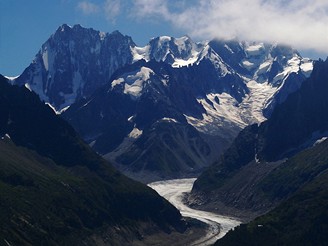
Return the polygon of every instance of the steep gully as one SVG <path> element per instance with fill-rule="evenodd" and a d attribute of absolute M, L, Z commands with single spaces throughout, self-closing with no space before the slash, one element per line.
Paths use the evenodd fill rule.
<path fill-rule="evenodd" d="M 181 212 L 182 216 L 196 219 L 205 223 L 209 226 L 208 232 L 205 237 L 201 238 L 192 245 L 211 245 L 216 241 L 221 238 L 231 229 L 235 227 L 241 223 L 241 222 L 236 219 L 232 218 L 209 212 L 202 211 L 193 209 L 187 206 L 183 202 L 183 196 L 187 193 L 191 191 L 195 178 L 188 179 L 181 179 L 169 180 L 154 182 L 147 185 L 155 190 L 162 196 L 174 205 Z"/>

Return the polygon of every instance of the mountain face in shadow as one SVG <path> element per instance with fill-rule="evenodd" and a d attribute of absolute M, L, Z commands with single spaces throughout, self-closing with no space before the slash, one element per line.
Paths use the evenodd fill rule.
<path fill-rule="evenodd" d="M 141 240 L 140 233 L 152 227 L 155 232 L 183 231 L 185 227 L 180 214 L 176 209 L 154 191 L 147 187 L 124 176 L 113 168 L 109 163 L 93 152 L 89 146 L 84 143 L 67 123 L 56 115 L 48 106 L 39 101 L 38 96 L 24 88 L 10 85 L 5 78 L 1 76 L 0 87 L 0 110 L 1 114 L 0 131 L 1 136 L 0 145 L 0 180 L 1 238 L 10 244 L 31 245 L 66 245 L 72 243 L 91 245 L 98 244 L 107 240 L 107 244 L 121 245 L 126 236 L 128 241 Z"/>

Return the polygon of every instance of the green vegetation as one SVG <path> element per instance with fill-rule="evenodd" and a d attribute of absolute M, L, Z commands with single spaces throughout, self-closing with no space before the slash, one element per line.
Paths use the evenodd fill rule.
<path fill-rule="evenodd" d="M 215 245 L 246 245 L 296 245 L 326 245 L 328 238 L 327 232 L 328 228 L 328 176 L 326 172 L 313 182 L 309 184 L 289 200 L 285 202 L 268 214 L 261 217 L 246 225 L 242 225 L 238 227 L 233 231 L 228 233 L 224 238 L 218 241 Z"/>
<path fill-rule="evenodd" d="M 193 189 L 199 191 L 207 191 L 218 188 L 223 185 L 225 181 L 232 177 L 238 170 L 240 168 L 248 163 L 253 160 L 254 160 L 256 148 L 256 135 L 259 127 L 255 124 L 245 128 L 243 131 L 241 131 L 230 147 L 225 152 L 217 163 L 211 166 L 206 170 L 202 174 L 194 183 Z"/>
<path fill-rule="evenodd" d="M 259 184 L 266 196 L 272 200 L 285 198 L 289 195 L 293 194 L 289 199 L 279 205 L 278 207 L 267 214 L 258 218 L 246 225 L 241 225 L 233 231 L 228 233 L 223 239 L 218 241 L 216 245 L 326 245 L 328 238 L 327 229 L 328 231 L 328 174 L 327 170 L 328 164 L 328 140 L 314 147 L 298 154 L 282 165 L 269 176 Z"/>
<path fill-rule="evenodd" d="M 83 167 L 76 167 L 68 169 L 57 165 L 49 159 L 41 157 L 36 153 L 24 148 L 16 147 L 13 143 L 2 140 L 0 144 L 0 209 L 1 213 L 0 226 L 0 237 L 14 244 L 47 245 L 52 245 L 56 244 L 65 245 L 85 240 L 98 229 L 116 226 L 138 231 L 138 221 L 146 221 L 151 220 L 164 230 L 169 230 L 169 225 L 179 225 L 179 214 L 153 191 L 138 183 L 132 181 L 117 173 L 109 179 L 105 180 L 95 173 Z M 104 167 L 104 176 L 106 171 Z"/>
<path fill-rule="evenodd" d="M 280 200 L 286 198 L 298 190 L 304 185 L 310 182 L 316 178 L 320 174 L 328 169 L 328 141 L 325 142 L 303 151 L 293 157 L 281 165 L 267 176 L 263 181 L 258 184 L 258 189 L 264 193 L 266 198 L 272 201 L 276 200 Z"/>
<path fill-rule="evenodd" d="M 253 138 L 256 156 L 262 162 L 258 165 L 271 165 L 271 161 L 281 160 L 287 157 L 289 159 L 267 174 L 247 192 L 251 194 L 249 202 L 256 205 L 271 204 L 271 208 L 279 204 L 275 209 L 247 224 L 243 224 L 227 234 L 224 238 L 218 241 L 215 245 L 327 245 L 328 235 L 328 140 L 311 147 L 317 139 L 326 136 L 328 121 L 327 107 L 328 103 L 327 95 L 328 87 L 328 58 L 325 62 L 321 61 L 316 62 L 311 77 L 304 82 L 300 90 L 290 95 L 286 101 L 276 107 L 270 119 L 260 125 Z M 230 155 L 234 157 L 231 162 L 225 159 L 209 169 L 195 187 L 199 190 L 207 188 L 213 193 L 224 184 L 228 183 L 227 179 L 232 176 L 237 176 L 236 173 L 252 159 L 248 158 L 241 159 L 237 156 L 249 157 L 255 151 L 251 148 L 247 149 L 247 143 L 253 144 L 252 140 L 242 138 L 250 129 L 246 128 L 240 134 L 223 158 Z M 208 184 L 206 178 L 211 175 L 215 178 L 212 187 Z M 238 140 L 244 148 L 236 148 Z M 223 173 L 222 177 L 217 175 L 218 171 Z M 252 151 L 246 155 L 243 150 Z M 235 201 L 240 197 L 233 197 Z M 225 173 L 221 170 L 229 170 Z"/>
<path fill-rule="evenodd" d="M 56 116 L 49 107 L 40 102 L 37 96 L 26 89 L 9 85 L 4 78 L 0 76 L 0 226 L 0 245 L 8 243 L 12 245 L 96 245 L 96 240 L 100 240 L 99 244 L 105 242 L 110 245 L 119 245 L 123 243 L 116 238 L 142 239 L 141 233 L 144 228 L 151 227 L 155 230 L 167 232 L 184 229 L 184 224 L 181 220 L 181 215 L 173 206 L 151 189 L 126 177 L 117 171 L 107 162 L 91 150 L 65 121 Z"/>
<path fill-rule="evenodd" d="M 269 120 L 261 124 L 259 131 L 259 139 L 261 140 L 260 149 L 260 157 L 268 161 L 273 161 L 281 159 L 285 157 L 290 157 L 307 147 L 306 142 L 314 138 L 317 133 L 319 135 L 327 131 L 328 119 L 327 109 L 328 105 L 328 99 L 327 95 L 328 89 L 328 75 L 327 71 L 328 67 L 328 59 L 325 61 L 316 61 L 311 76 L 304 82 L 299 90 L 289 96 L 285 102 L 275 108 Z"/>
<path fill-rule="evenodd" d="M 328 123 L 328 99 L 327 95 L 328 89 L 328 75 L 327 71 L 328 67 L 328 59 L 325 61 L 317 61 L 310 77 L 304 82 L 299 90 L 291 94 L 284 103 L 277 105 L 270 118 L 259 126 L 254 125 L 247 127 L 241 131 L 231 146 L 224 154 L 220 160 L 215 163 L 196 180 L 194 187 L 194 191 L 213 190 L 220 188 L 226 180 L 230 179 L 242 167 L 246 165 L 256 157 L 263 162 L 273 162 L 292 157 L 299 152 L 312 145 L 317 138 L 326 135 Z"/>

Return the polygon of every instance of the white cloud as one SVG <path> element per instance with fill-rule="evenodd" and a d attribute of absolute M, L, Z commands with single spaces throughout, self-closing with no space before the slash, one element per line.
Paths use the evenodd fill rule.
<path fill-rule="evenodd" d="M 121 11 L 121 0 L 104 0 L 106 1 L 101 1 L 97 3 L 86 1 L 79 2 L 77 5 L 77 9 L 81 10 L 83 14 L 89 15 L 94 14 L 99 14 L 99 13 L 103 14 L 106 19 L 114 23 L 115 23 L 116 19 L 120 13 Z"/>
<path fill-rule="evenodd" d="M 106 19 L 107 19 L 112 22 L 115 22 L 117 17 L 120 13 L 121 9 L 121 0 L 106 0 L 104 3 L 104 8 Z"/>
<path fill-rule="evenodd" d="M 83 1 L 78 3 L 77 8 L 79 9 L 85 14 L 90 15 L 88 14 L 93 14 L 98 13 L 100 9 L 99 6 L 93 3 L 87 1 Z"/>
<path fill-rule="evenodd" d="M 135 9 L 134 16 L 141 19 L 145 18 L 168 22 L 176 28 L 184 30 L 192 36 L 202 39 L 210 39 L 214 37 L 228 39 L 237 37 L 243 40 L 255 40 L 290 44 L 299 49 L 313 49 L 322 52 L 328 52 L 328 0 L 314 0 L 310 1 L 306 0 L 201 0 L 188 2 L 180 0 L 173 1 L 159 0 L 135 0 L 134 5 Z M 175 4 L 180 4 L 180 8 L 174 8 Z M 185 8 L 181 8 L 182 4 Z"/>

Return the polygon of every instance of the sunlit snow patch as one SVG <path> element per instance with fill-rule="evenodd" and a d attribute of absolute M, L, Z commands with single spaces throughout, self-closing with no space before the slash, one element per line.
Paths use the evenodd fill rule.
<path fill-rule="evenodd" d="M 45 70 L 48 71 L 53 69 L 54 60 L 56 55 L 54 54 L 52 49 L 48 49 L 48 47 L 47 46 L 43 46 L 42 49 L 42 59 Z"/>
<path fill-rule="evenodd" d="M 266 107 L 269 98 L 271 98 L 278 89 L 267 82 L 263 83 L 258 83 L 252 79 L 246 84 L 250 92 L 240 103 L 228 93 L 210 93 L 206 95 L 207 99 L 198 98 L 197 101 L 202 104 L 206 112 L 201 120 L 190 116 L 186 116 L 187 121 L 197 129 L 202 132 L 214 134 L 224 127 L 235 127 L 241 129 L 247 125 L 262 122 L 267 119 L 263 115 L 262 109 Z"/>
<path fill-rule="evenodd" d="M 314 144 L 314 146 L 319 144 L 323 142 L 328 138 L 326 137 L 322 137 L 322 138 L 317 140 Z"/>
<path fill-rule="evenodd" d="M 172 67 L 181 67 L 191 65 L 195 63 L 198 59 L 199 52 L 198 54 L 198 52 L 194 52 L 191 57 L 185 60 L 183 59 L 177 59 L 177 57 L 172 65 Z"/>
<path fill-rule="evenodd" d="M 258 69 L 256 73 L 256 75 L 260 75 L 265 73 L 269 71 L 272 65 L 272 61 L 270 60 L 268 61 L 266 61 L 261 64 Z"/>
<path fill-rule="evenodd" d="M 70 106 L 67 106 L 63 108 L 60 110 L 56 110 L 56 108 L 52 105 L 51 104 L 46 102 L 45 104 L 47 105 L 58 115 L 66 111 Z"/>
<path fill-rule="evenodd" d="M 140 61 L 138 60 L 144 59 L 145 61 L 149 61 L 149 55 L 150 45 L 148 45 L 144 47 L 136 47 L 138 46 L 132 47 L 130 48 L 132 53 L 133 58 L 133 62 Z"/>
<path fill-rule="evenodd" d="M 32 90 L 29 84 L 27 83 L 25 83 L 24 86 L 26 88 L 30 91 L 32 91 Z"/>
<path fill-rule="evenodd" d="M 11 139 L 10 135 L 8 133 L 4 134 L 1 138 L 1 140 L 10 139 Z"/>
<path fill-rule="evenodd" d="M 309 59 L 304 58 L 303 60 L 300 56 L 295 56 L 289 60 L 287 61 L 288 66 L 285 67 L 283 71 L 275 76 L 273 80 L 273 84 L 274 84 L 283 80 L 290 74 L 293 73 L 297 73 L 300 71 L 307 77 L 309 77 L 313 69 L 313 62 Z"/>
<path fill-rule="evenodd" d="M 202 114 L 202 120 L 191 116 L 185 115 L 186 118 L 189 124 L 193 125 L 199 131 L 213 135 L 218 135 L 216 134 L 226 127 L 240 129 L 246 126 L 246 123 L 241 119 L 240 114 L 240 109 L 236 106 L 238 103 L 235 98 L 230 95 L 226 93 L 211 93 L 206 95 L 207 98 L 198 98 L 197 101 L 202 104 L 207 113 Z"/>
<path fill-rule="evenodd" d="M 176 119 L 172 118 L 165 117 L 160 120 L 162 121 L 171 122 L 175 123 L 179 123 L 178 122 Z"/>
<path fill-rule="evenodd" d="M 155 73 L 152 70 L 146 67 L 141 67 L 140 71 L 131 73 L 124 74 L 121 78 L 114 80 L 111 84 L 111 88 L 113 88 L 118 85 L 122 83 L 124 83 L 124 94 L 126 94 L 130 95 L 134 98 L 138 98 L 142 93 L 142 91 L 144 87 L 145 82 L 150 79 L 150 75 Z"/>
<path fill-rule="evenodd" d="M 157 50 L 161 50 L 161 52 L 157 52 L 153 53 L 151 49 L 151 45 L 149 44 L 143 47 L 139 47 L 135 46 L 130 48 L 133 58 L 133 62 L 143 59 L 146 61 L 151 61 L 149 60 L 154 59 L 157 61 L 165 61 L 170 55 L 174 60 L 169 62 L 172 67 L 178 67 L 187 66 L 199 62 L 200 53 L 204 47 L 204 44 L 196 43 L 192 42 L 189 37 L 185 36 L 178 38 L 174 38 L 167 36 L 159 36 L 157 44 Z M 177 48 L 178 52 L 171 50 Z"/>
<path fill-rule="evenodd" d="M 3 76 L 6 78 L 11 81 L 12 81 L 19 77 L 19 75 L 17 76 Z"/>
<path fill-rule="evenodd" d="M 257 56 L 263 53 L 264 49 L 264 44 L 262 43 L 258 43 L 260 44 L 251 45 L 245 49 L 246 52 L 248 56 Z"/>
<path fill-rule="evenodd" d="M 136 139 L 140 137 L 142 135 L 143 131 L 135 127 L 134 127 L 132 131 L 128 134 L 128 137 Z"/>
<path fill-rule="evenodd" d="M 111 84 L 112 89 L 114 86 L 115 88 L 115 86 L 120 84 L 124 82 L 124 79 L 122 78 L 118 78 L 120 79 L 113 80 Z"/>
<path fill-rule="evenodd" d="M 150 74 L 153 74 L 153 71 L 150 69 L 145 67 L 141 67 L 140 71 L 138 72 L 134 75 L 130 75 L 125 78 L 125 84 L 124 93 L 132 96 L 137 98 L 138 97 L 140 96 L 144 86 L 144 82 L 145 82 L 150 79 Z"/>
<path fill-rule="evenodd" d="M 311 60 L 307 58 L 303 58 L 301 61 L 301 65 L 300 66 L 301 70 L 306 77 L 309 77 L 312 72 L 313 68 L 313 61 L 311 61 Z"/>
<path fill-rule="evenodd" d="M 244 60 L 242 63 L 244 67 L 248 70 L 250 70 L 254 68 L 255 66 L 255 64 L 247 60 Z"/>

